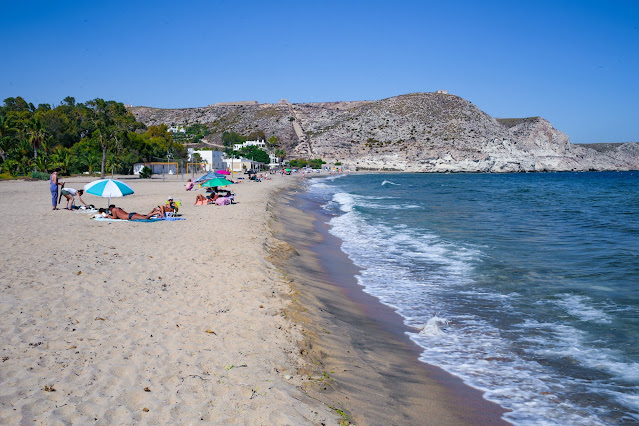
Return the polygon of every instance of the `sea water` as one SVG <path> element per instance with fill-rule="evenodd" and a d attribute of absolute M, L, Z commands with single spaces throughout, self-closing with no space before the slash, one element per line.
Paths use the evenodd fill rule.
<path fill-rule="evenodd" d="M 484 392 L 485 397 L 511 411 L 504 418 L 516 424 L 639 424 L 639 172 L 608 172 L 600 173 L 502 174 L 352 174 L 309 180 L 307 196 L 319 202 L 330 219 L 330 232 L 342 240 L 341 248 L 361 271 L 357 278 L 363 289 L 402 315 L 411 339 L 423 349 L 420 360 L 443 368 Z"/>

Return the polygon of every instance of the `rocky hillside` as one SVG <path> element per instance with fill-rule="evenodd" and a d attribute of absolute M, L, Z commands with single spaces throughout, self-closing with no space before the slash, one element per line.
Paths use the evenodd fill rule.
<path fill-rule="evenodd" d="M 148 125 L 161 124 L 173 125 L 206 124 L 211 129 L 210 142 L 218 145 L 225 130 L 247 135 L 260 129 L 269 137 L 275 135 L 290 158 L 321 158 L 328 162 L 340 162 L 349 168 L 419 172 L 512 172 L 545 171 L 618 170 L 639 169 L 639 145 L 634 143 L 621 144 L 604 149 L 602 143 L 595 146 L 569 144 L 569 138 L 542 118 L 498 119 L 491 117 L 466 100 L 453 95 L 434 93 L 416 93 L 375 101 L 289 104 L 285 103 L 229 106 L 214 106 L 184 109 L 159 109 L 144 107 L 134 107 L 130 109 L 138 120 Z"/>

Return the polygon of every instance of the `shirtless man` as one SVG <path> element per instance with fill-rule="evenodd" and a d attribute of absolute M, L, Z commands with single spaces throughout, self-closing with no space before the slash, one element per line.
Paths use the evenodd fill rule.
<path fill-rule="evenodd" d="M 131 220 L 148 219 L 152 217 L 160 214 L 157 208 L 154 208 L 149 214 L 145 215 L 140 214 L 133 212 L 129 213 L 120 208 L 113 206 L 114 207 L 109 206 L 111 207 L 110 212 L 106 217 L 114 219 Z"/>

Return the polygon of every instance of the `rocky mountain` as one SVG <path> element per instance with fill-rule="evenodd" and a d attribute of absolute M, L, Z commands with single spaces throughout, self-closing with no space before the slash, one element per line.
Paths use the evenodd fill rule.
<path fill-rule="evenodd" d="M 567 135 L 557 130 L 547 121 L 539 117 L 507 119 L 491 117 L 463 98 L 443 93 L 414 93 L 376 101 L 316 103 L 299 103 L 216 105 L 199 108 L 177 109 L 160 109 L 145 107 L 129 108 L 138 120 L 148 125 L 166 124 L 175 125 L 206 124 L 212 131 L 208 141 L 219 145 L 223 131 L 231 131 L 247 135 L 259 130 L 263 131 L 267 137 L 276 136 L 289 158 L 321 158 L 329 163 L 340 162 L 351 169 L 388 170 L 414 172 L 523 172 L 544 171 L 639 170 L 639 143 L 580 145 L 571 144 Z"/>

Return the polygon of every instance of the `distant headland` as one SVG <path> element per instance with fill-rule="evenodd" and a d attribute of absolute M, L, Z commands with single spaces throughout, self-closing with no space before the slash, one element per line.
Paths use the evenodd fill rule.
<path fill-rule="evenodd" d="M 556 129 L 546 120 L 540 117 L 518 118 L 493 118 L 465 99 L 441 90 L 433 93 L 413 93 L 375 101 L 349 101 L 314 103 L 290 103 L 284 99 L 274 104 L 261 104 L 256 101 L 224 102 L 198 108 L 164 109 L 145 107 L 129 107 L 137 120 L 147 125 L 165 124 L 169 126 L 199 124 L 207 126 L 211 132 L 205 142 L 217 145 L 226 131 L 248 134 L 259 130 L 268 137 L 275 136 L 290 158 L 320 158 L 329 162 L 339 162 L 350 169 L 416 172 L 521 172 L 639 170 L 639 143 L 603 144 L 571 144 L 567 135 Z"/>

